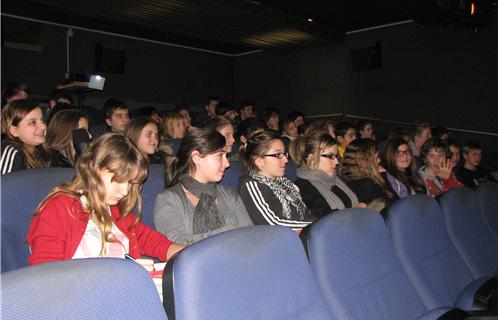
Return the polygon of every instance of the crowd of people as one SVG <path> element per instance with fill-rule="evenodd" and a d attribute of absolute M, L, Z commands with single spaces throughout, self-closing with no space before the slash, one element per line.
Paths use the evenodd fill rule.
<path fill-rule="evenodd" d="M 266 108 L 259 120 L 252 102 L 244 101 L 237 107 L 213 97 L 207 99 L 202 113 L 196 117 L 191 116 L 188 104 L 180 102 L 173 111 L 162 114 L 151 106 L 144 106 L 130 121 L 130 114 L 125 102 L 119 99 L 108 99 L 102 107 L 107 131 L 100 136 L 92 137 L 89 132 L 90 117 L 72 106 L 72 97 L 64 91 L 57 90 L 50 94 L 46 109 L 30 100 L 28 86 L 12 81 L 2 93 L 2 152 L 0 166 L 2 175 L 33 168 L 67 167 L 76 169 L 73 180 L 57 186 L 38 206 L 29 230 L 27 242 L 31 250 L 30 263 L 34 264 L 57 260 L 93 257 L 151 256 L 164 261 L 186 246 L 223 231 L 259 224 L 288 226 L 299 234 L 303 228 L 333 211 L 348 208 L 373 208 L 384 216 L 387 208 L 398 199 L 417 194 L 426 194 L 436 198 L 449 189 L 465 186 L 474 189 L 484 182 L 496 181 L 493 175 L 480 166 L 483 148 L 477 141 L 467 141 L 462 147 L 449 137 L 449 132 L 440 128 L 435 130 L 427 123 L 418 123 L 411 127 L 393 127 L 385 139 L 379 138 L 372 122 L 364 119 L 355 124 L 322 119 L 310 122 L 302 112 L 292 110 L 282 122 L 277 108 Z M 154 163 L 165 166 L 164 189 L 157 197 L 153 213 L 156 231 L 141 222 L 141 185 L 147 177 L 149 165 Z M 240 177 L 237 190 L 221 186 L 220 182 L 233 161 L 243 161 L 247 172 Z M 296 166 L 297 180 L 291 181 L 284 174 L 289 160 Z"/>

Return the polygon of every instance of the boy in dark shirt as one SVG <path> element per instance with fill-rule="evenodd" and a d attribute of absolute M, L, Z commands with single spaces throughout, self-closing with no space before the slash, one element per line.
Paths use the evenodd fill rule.
<path fill-rule="evenodd" d="M 468 188 L 475 189 L 481 184 L 488 181 L 496 182 L 496 180 L 491 176 L 487 170 L 479 166 L 482 158 L 482 147 L 479 142 L 473 141 L 467 141 L 463 147 L 463 155 L 465 162 L 463 166 L 458 170 L 457 175 L 458 179 Z"/>

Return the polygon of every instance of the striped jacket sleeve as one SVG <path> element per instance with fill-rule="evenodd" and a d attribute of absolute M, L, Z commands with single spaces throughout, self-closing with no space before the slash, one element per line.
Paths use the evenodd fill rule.
<path fill-rule="evenodd" d="M 26 167 L 23 159 L 21 155 L 18 150 L 11 145 L 6 145 L 2 151 L 2 155 L 0 161 L 0 170 L 2 175 L 4 175 L 14 171 L 20 170 Z"/>
<path fill-rule="evenodd" d="M 272 190 L 263 190 L 264 187 L 260 185 L 255 181 L 249 180 L 240 185 L 239 192 L 242 199 L 251 217 L 256 225 L 260 224 L 279 225 L 288 227 L 294 230 L 300 229 L 305 227 L 312 222 L 311 221 L 305 220 L 303 221 L 285 218 L 282 214 L 282 210 L 281 206 L 275 205 L 278 201 L 271 191 Z"/>

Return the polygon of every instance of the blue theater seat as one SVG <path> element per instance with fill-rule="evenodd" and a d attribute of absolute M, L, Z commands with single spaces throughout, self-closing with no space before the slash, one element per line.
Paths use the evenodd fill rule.
<path fill-rule="evenodd" d="M 397 257 L 407 274 L 409 279 L 428 310 L 443 306 L 455 306 L 465 310 L 470 310 L 477 306 L 474 303 L 474 297 L 478 289 L 490 278 L 486 277 L 475 279 L 455 248 L 446 230 L 443 214 L 436 200 L 424 195 L 415 195 L 396 201 L 388 210 L 388 230 Z"/>
<path fill-rule="evenodd" d="M 151 278 L 144 268 L 131 260 L 104 258 L 80 259 L 54 262 L 28 267 L 2 274 L 2 305 L 1 318 L 13 320 L 50 319 L 70 319 L 74 320 L 93 319 L 122 320 L 152 319 L 157 320 L 167 319 L 157 291 Z"/>
<path fill-rule="evenodd" d="M 143 223 L 155 229 L 155 226 L 153 220 L 153 212 L 155 201 L 157 194 L 164 190 L 164 165 L 160 164 L 151 164 L 149 167 L 149 174 L 142 188 L 142 196 L 143 200 L 142 209 L 142 219 Z"/>
<path fill-rule="evenodd" d="M 321 291 L 334 317 L 338 319 L 360 320 L 365 319 L 380 320 L 397 319 L 416 319 L 420 317 L 427 319 L 437 319 L 452 308 L 439 308 L 428 312 L 395 256 L 382 216 L 377 212 L 371 209 L 346 209 L 327 215 L 305 229 L 301 236 L 307 250 L 311 267 Z"/>
<path fill-rule="evenodd" d="M 495 274 L 498 269 L 498 242 L 488 228 L 482 216 L 478 201 L 474 191 L 468 188 L 455 188 L 443 194 L 439 200 L 446 224 L 447 230 L 450 237 L 458 252 L 469 269 L 475 279 L 484 276 L 491 276 Z"/>
<path fill-rule="evenodd" d="M 41 168 L 37 169 L 33 169 L 18 171 L 2 177 L 1 202 L 1 271 L 4 272 L 27 266 L 28 249 L 25 246 L 27 232 L 31 223 L 32 217 L 40 203 L 54 187 L 61 183 L 70 181 L 74 175 L 74 170 L 70 168 Z"/>
<path fill-rule="evenodd" d="M 220 183 L 221 185 L 237 190 L 238 183 L 239 177 L 243 175 L 244 173 L 244 167 L 242 162 L 240 161 L 230 161 L 230 167 L 225 170 L 225 173 Z"/>
<path fill-rule="evenodd" d="M 106 132 L 107 126 L 106 124 L 97 124 L 99 125 L 94 125 L 89 128 L 89 131 L 91 135 L 93 140 L 94 140 L 102 135 Z"/>
<path fill-rule="evenodd" d="M 493 233 L 496 240 L 498 241 L 498 183 L 493 183 L 489 182 L 481 185 L 475 190 L 476 194 L 483 218 L 489 229 Z"/>
<path fill-rule="evenodd" d="M 222 233 L 198 242 L 187 248 L 167 264 L 163 280 L 164 304 L 169 318 L 181 320 L 220 319 L 304 319 L 309 320 L 332 319 L 316 284 L 301 243 L 295 233 L 288 228 L 277 226 L 254 226 Z"/>
<path fill-rule="evenodd" d="M 286 166 L 285 173 L 285 177 L 286 177 L 291 181 L 295 181 L 297 178 L 296 170 L 296 166 L 294 162 L 289 158 L 289 160 Z"/>

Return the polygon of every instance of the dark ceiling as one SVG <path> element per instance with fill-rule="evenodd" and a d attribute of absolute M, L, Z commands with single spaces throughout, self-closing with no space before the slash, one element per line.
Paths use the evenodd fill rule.
<path fill-rule="evenodd" d="M 345 1 L 323 0 L 263 0 L 255 1 L 233 0 L 45 0 L 7 0 L 2 2 L 2 15 L 7 16 L 17 16 L 137 37 L 220 52 L 232 55 L 259 50 L 297 50 L 308 47 L 327 45 L 342 41 L 347 32 L 409 20 L 414 20 L 426 25 L 453 23 L 457 14 L 459 20 L 471 3 L 466 0 L 349 0 Z M 479 9 L 479 27 L 489 23 L 491 18 L 489 14 L 483 18 L 484 4 Z M 488 6 L 496 5 L 496 1 L 480 0 Z"/>

